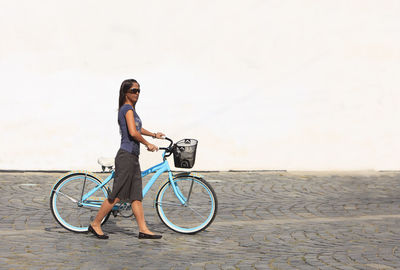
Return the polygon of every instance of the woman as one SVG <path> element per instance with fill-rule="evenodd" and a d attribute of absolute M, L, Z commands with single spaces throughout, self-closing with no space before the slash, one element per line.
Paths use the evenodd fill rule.
<path fill-rule="evenodd" d="M 147 148 L 147 150 L 153 152 L 158 150 L 158 147 L 146 141 L 142 135 L 149 136 L 160 139 L 165 135 L 160 132 L 154 133 L 150 132 L 143 128 L 141 120 L 135 110 L 135 106 L 138 100 L 140 92 L 140 84 L 134 79 L 124 80 L 121 85 L 119 97 L 119 103 L 118 122 L 120 127 L 121 139 L 121 145 L 115 159 L 115 176 L 112 191 L 108 199 L 104 201 L 96 217 L 89 227 L 89 231 L 97 237 L 101 239 L 108 239 L 108 235 L 104 234 L 101 228 L 101 221 L 111 210 L 116 203 L 120 202 L 130 202 L 132 205 L 132 210 L 139 227 L 138 239 L 160 239 L 162 235 L 156 235 L 148 229 L 145 221 L 142 203 L 142 184 L 141 171 L 138 159 L 140 151 L 140 143 L 144 144 Z"/>

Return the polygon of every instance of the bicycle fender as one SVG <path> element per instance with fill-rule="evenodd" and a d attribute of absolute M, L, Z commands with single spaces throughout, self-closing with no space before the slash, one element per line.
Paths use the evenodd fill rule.
<path fill-rule="evenodd" d="M 173 175 L 173 179 L 190 176 L 199 179 L 204 179 L 202 175 L 196 173 L 190 172 L 181 172 L 177 174 L 175 174 Z M 163 181 L 161 181 L 161 183 L 158 189 L 159 191 L 165 184 L 166 183 L 170 181 L 169 178 L 168 178 Z"/>
<path fill-rule="evenodd" d="M 186 177 L 189 176 L 199 179 L 203 179 L 203 176 L 197 173 L 189 172 L 181 172 L 173 175 L 174 179 L 182 177 Z M 168 181 L 169 183 L 169 179 L 168 177 L 165 181 L 161 181 L 161 183 L 159 187 L 158 188 L 157 195 L 159 191 Z M 157 207 L 156 206 L 156 201 L 154 200 L 153 204 L 153 208 Z"/>
<path fill-rule="evenodd" d="M 101 182 L 103 182 L 101 177 L 100 177 L 93 173 L 89 171 L 82 170 L 79 170 L 75 171 L 71 171 L 63 175 L 57 179 L 53 185 L 53 186 L 50 192 L 50 197 L 59 182 L 63 179 L 71 175 L 80 174 L 86 174 L 86 175 L 96 179 L 100 181 Z"/>
<path fill-rule="evenodd" d="M 200 179 L 204 178 L 203 177 L 203 176 L 197 173 L 191 172 L 182 172 L 177 174 L 176 175 L 175 173 L 174 178 L 184 177 L 186 176 L 190 176 Z"/>

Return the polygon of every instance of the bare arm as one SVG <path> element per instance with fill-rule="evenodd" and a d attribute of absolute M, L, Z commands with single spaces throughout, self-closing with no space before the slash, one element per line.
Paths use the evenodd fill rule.
<path fill-rule="evenodd" d="M 154 151 L 158 150 L 157 146 L 154 145 L 145 140 L 141 133 L 136 130 L 136 126 L 133 112 L 132 110 L 128 110 L 125 116 L 128 128 L 128 131 L 130 135 L 131 136 L 137 141 L 145 145 L 149 151 Z"/>
<path fill-rule="evenodd" d="M 154 133 L 153 133 L 143 128 L 141 130 L 141 134 L 143 135 L 150 136 L 154 138 L 160 139 L 164 136 L 166 135 L 160 132 Z"/>

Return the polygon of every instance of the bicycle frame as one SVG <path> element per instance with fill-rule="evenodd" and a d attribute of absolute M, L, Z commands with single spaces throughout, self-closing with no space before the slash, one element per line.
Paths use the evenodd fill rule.
<path fill-rule="evenodd" d="M 187 198 L 181 193 L 179 187 L 174 183 L 173 176 L 171 172 L 169 164 L 165 156 L 165 151 L 162 156 L 164 161 L 146 170 L 141 172 L 141 176 L 144 177 L 151 173 L 156 172 L 155 173 L 143 189 L 142 193 L 144 198 L 147 193 L 156 181 L 161 174 L 168 171 L 168 177 L 174 191 L 177 197 L 182 204 L 186 205 Z M 82 194 L 82 197 L 79 203 L 82 206 L 89 207 L 93 207 L 100 208 L 103 201 L 99 200 L 88 200 L 95 192 L 109 183 L 113 179 L 115 175 L 114 169 L 109 176 L 102 182 L 102 184 L 91 190 L 85 194 Z M 118 206 L 114 206 L 112 210 L 118 210 Z"/>

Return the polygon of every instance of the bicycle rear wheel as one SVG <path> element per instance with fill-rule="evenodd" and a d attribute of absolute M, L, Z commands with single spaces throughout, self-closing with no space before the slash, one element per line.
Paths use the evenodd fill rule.
<path fill-rule="evenodd" d="M 83 173 L 74 173 L 60 179 L 53 189 L 50 198 L 50 206 L 53 216 L 60 225 L 66 229 L 75 232 L 88 232 L 88 226 L 91 221 L 96 215 L 99 209 L 96 207 L 83 206 L 81 202 L 82 195 L 88 192 L 101 184 L 100 180 L 90 175 Z M 103 187 L 98 190 L 84 202 L 90 201 L 99 205 L 108 197 L 109 191 L 107 188 Z M 102 225 L 107 221 L 111 213 L 111 212 L 106 215 L 102 221 Z"/>
<path fill-rule="evenodd" d="M 216 195 L 212 187 L 203 179 L 187 175 L 175 178 L 174 181 L 179 189 L 184 198 L 185 204 L 182 204 L 176 195 L 170 182 L 166 182 L 160 189 L 156 198 L 156 206 L 157 212 L 160 218 L 165 225 L 174 231 L 186 234 L 194 234 L 207 228 L 213 221 L 217 213 L 218 204 Z"/>

